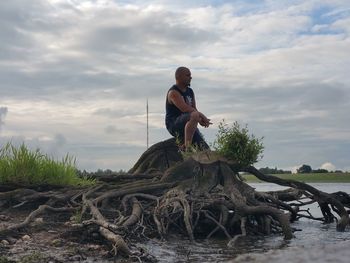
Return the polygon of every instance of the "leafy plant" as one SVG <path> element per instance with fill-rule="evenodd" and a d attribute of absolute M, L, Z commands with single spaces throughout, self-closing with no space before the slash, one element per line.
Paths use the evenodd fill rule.
<path fill-rule="evenodd" d="M 230 127 L 224 120 L 220 122 L 219 127 L 218 133 L 215 140 L 213 144 L 213 149 L 223 156 L 229 160 L 236 162 L 239 166 L 244 167 L 251 165 L 259 160 L 263 157 L 263 151 L 264 147 L 262 141 L 263 137 L 261 138 L 257 138 L 253 135 L 249 134 L 247 126 L 241 127 L 237 121 Z"/>
<path fill-rule="evenodd" d="M 8 143 L 0 149 L 0 183 L 10 183 L 28 185 L 50 184 L 53 185 L 86 185 L 93 184 L 95 181 L 79 177 L 77 174 L 75 164 L 75 159 L 67 154 L 61 161 L 57 161 L 45 154 L 42 154 L 39 149 L 33 151 L 29 149 L 23 144 L 17 148 L 10 143 Z"/>

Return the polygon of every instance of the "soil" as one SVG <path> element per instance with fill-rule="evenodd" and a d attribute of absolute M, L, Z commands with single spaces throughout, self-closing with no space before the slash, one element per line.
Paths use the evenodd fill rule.
<path fill-rule="evenodd" d="M 10 238 L 0 238 L 0 263 L 14 262 L 23 263 L 43 263 L 49 262 L 53 263 L 64 262 L 115 262 L 116 259 L 112 257 L 107 246 L 102 243 L 99 239 L 93 240 L 94 234 L 88 237 L 79 229 L 74 226 L 74 221 L 68 215 L 64 216 L 60 215 L 60 217 L 52 217 L 48 218 L 38 217 L 32 225 L 24 231 L 18 232 Z M 23 221 L 30 211 L 23 210 L 21 211 L 5 211 L 0 213 L 0 229 Z M 118 262 L 128 262 L 122 259 L 118 259 Z"/>

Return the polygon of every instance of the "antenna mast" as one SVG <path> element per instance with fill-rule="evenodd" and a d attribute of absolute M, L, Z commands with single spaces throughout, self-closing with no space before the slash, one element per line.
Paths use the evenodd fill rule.
<path fill-rule="evenodd" d="M 149 108 L 148 103 L 148 99 L 147 97 L 146 106 L 146 110 L 147 126 L 147 150 L 149 147 Z"/>

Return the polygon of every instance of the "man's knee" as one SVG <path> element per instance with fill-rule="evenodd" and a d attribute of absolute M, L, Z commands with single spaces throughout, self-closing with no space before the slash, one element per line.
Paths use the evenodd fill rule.
<path fill-rule="evenodd" d="M 197 124 L 200 120 L 200 116 L 198 111 L 193 111 L 192 113 L 191 111 L 190 117 L 190 121 L 197 122 Z"/>

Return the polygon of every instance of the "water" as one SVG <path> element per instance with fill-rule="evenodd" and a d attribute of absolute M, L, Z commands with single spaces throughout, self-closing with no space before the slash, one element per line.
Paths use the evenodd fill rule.
<path fill-rule="evenodd" d="M 344 232 L 337 232 L 334 224 L 325 225 L 320 222 L 314 221 L 307 219 L 300 219 L 300 221 L 292 224 L 292 227 L 303 230 L 294 233 L 295 237 L 289 241 L 285 241 L 282 235 L 273 235 L 265 237 L 248 237 L 238 240 L 234 248 L 227 248 L 227 239 L 212 239 L 209 241 L 197 241 L 193 243 L 183 237 L 175 236 L 171 237 L 165 242 L 151 240 L 143 246 L 153 255 L 154 255 L 162 262 L 199 262 L 203 263 L 210 262 L 236 262 L 237 256 L 239 262 L 243 262 L 248 260 L 253 262 L 279 262 L 278 255 L 281 254 L 281 257 L 291 262 L 298 262 L 295 255 L 298 254 L 302 257 L 307 258 L 309 252 L 315 250 L 313 257 L 317 257 L 317 262 L 320 262 L 320 256 L 323 262 L 328 262 L 328 258 L 327 247 L 336 245 L 349 247 L 350 242 L 350 233 L 349 228 Z M 350 193 L 350 183 L 316 183 L 311 185 L 320 190 L 330 193 L 338 191 L 342 191 Z M 273 184 L 265 183 L 255 183 L 250 185 L 254 187 L 258 191 L 273 191 L 285 189 L 284 187 Z M 341 250 L 347 254 L 341 257 L 341 253 L 337 253 L 338 260 L 333 262 L 348 262 L 349 254 L 348 249 Z M 317 205 L 308 206 L 312 214 L 317 217 L 322 215 Z M 275 253 L 274 257 L 277 258 L 277 261 L 270 256 L 265 260 L 260 254 L 268 251 Z M 259 261 L 254 261 L 254 253 L 258 253 Z M 239 259 L 247 254 L 252 255 L 248 258 Z"/>

